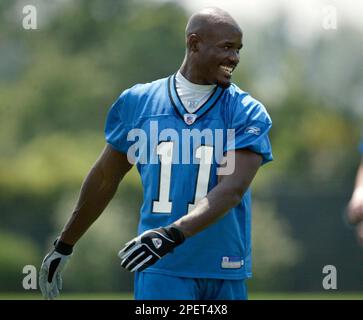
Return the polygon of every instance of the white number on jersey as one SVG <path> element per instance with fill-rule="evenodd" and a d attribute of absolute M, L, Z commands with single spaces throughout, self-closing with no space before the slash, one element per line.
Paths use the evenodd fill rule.
<path fill-rule="evenodd" d="M 161 142 L 157 148 L 157 153 L 159 156 L 161 165 L 160 166 L 159 195 L 157 201 L 153 201 L 152 212 L 155 213 L 171 213 L 172 209 L 172 203 L 169 198 L 170 192 L 171 176 L 173 152 L 173 142 Z M 189 203 L 188 208 L 188 212 L 195 208 L 197 202 L 204 197 L 205 197 L 208 191 L 208 187 L 213 156 L 213 146 L 199 146 L 196 150 L 196 158 L 200 159 L 198 174 L 193 203 Z"/>

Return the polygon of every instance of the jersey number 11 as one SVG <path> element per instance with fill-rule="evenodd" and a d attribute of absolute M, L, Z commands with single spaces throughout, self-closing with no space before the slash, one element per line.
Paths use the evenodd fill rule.
<path fill-rule="evenodd" d="M 158 201 L 153 201 L 152 212 L 155 213 L 171 213 L 172 209 L 172 202 L 169 198 L 170 190 L 173 153 L 173 142 L 169 141 L 167 142 L 161 142 L 157 147 L 157 153 L 160 159 L 160 175 Z M 197 147 L 195 155 L 200 161 L 194 196 L 194 201 L 188 205 L 188 212 L 194 208 L 199 200 L 207 195 L 213 154 L 213 146 L 201 146 Z"/>

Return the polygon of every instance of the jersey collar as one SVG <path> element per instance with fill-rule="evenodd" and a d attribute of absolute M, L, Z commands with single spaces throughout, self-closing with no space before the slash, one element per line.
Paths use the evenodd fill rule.
<path fill-rule="evenodd" d="M 184 106 L 177 92 L 176 87 L 176 79 L 175 81 L 176 74 L 174 74 L 168 78 L 168 92 L 171 102 L 177 113 L 183 120 L 188 126 L 194 123 L 203 116 L 210 110 L 212 109 L 219 99 L 223 93 L 224 89 L 218 86 L 214 90 L 208 100 L 199 108 L 193 113 L 189 113 Z"/>

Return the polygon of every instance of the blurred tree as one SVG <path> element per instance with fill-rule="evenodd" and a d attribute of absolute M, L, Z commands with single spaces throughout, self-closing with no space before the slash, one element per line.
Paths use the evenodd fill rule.
<path fill-rule="evenodd" d="M 39 267 L 41 260 L 41 256 L 38 249 L 30 239 L 15 233 L 11 233 L 7 231 L 1 230 L 0 231 L 0 292 L 24 290 L 22 284 L 23 278 L 27 275 L 22 273 L 23 269 L 26 265 L 33 265 Z"/>
<path fill-rule="evenodd" d="M 248 287 L 252 290 L 261 290 L 266 291 L 278 287 L 280 290 L 289 289 L 288 277 L 283 275 L 290 272 L 302 259 L 305 253 L 303 249 L 303 244 L 293 237 L 290 227 L 286 220 L 279 217 L 274 208 L 273 204 L 260 201 L 255 201 L 253 206 L 252 235 L 252 240 L 253 278 L 248 283 Z"/>

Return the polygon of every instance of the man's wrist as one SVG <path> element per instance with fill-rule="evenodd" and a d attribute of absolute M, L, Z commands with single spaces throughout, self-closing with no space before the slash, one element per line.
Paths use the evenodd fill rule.
<path fill-rule="evenodd" d="M 185 236 L 183 232 L 178 228 L 173 225 L 169 225 L 169 226 L 163 228 L 164 230 L 174 242 L 178 245 L 182 244 L 185 240 Z"/>
<path fill-rule="evenodd" d="M 68 244 L 64 242 L 59 239 L 57 239 L 54 244 L 55 250 L 57 252 L 64 255 L 68 255 L 72 254 L 73 250 L 73 245 Z"/>

